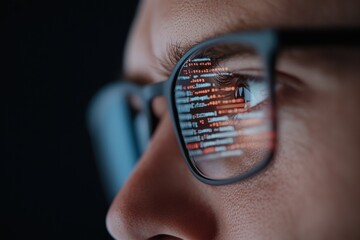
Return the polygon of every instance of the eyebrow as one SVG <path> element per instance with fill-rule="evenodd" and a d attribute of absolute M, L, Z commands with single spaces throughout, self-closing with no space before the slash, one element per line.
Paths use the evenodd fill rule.
<path fill-rule="evenodd" d="M 166 78 L 168 78 L 172 72 L 174 67 L 186 52 L 191 48 L 198 44 L 211 38 L 211 37 L 207 38 L 202 40 L 202 41 L 184 44 L 180 42 L 172 42 L 167 45 L 167 49 L 166 54 L 160 57 L 156 57 L 157 63 L 154 67 L 156 71 Z M 226 54 L 225 54 L 221 51 L 221 50 L 216 53 L 225 55 L 217 55 L 220 58 L 229 57 L 234 55 L 234 53 L 239 54 L 239 51 L 236 51 L 232 52 L 228 50 L 227 50 Z"/>
<path fill-rule="evenodd" d="M 174 67 L 177 63 L 188 50 L 198 43 L 199 42 L 187 43 L 183 43 L 179 41 L 175 42 L 171 42 L 167 45 L 166 54 L 159 57 L 156 57 L 156 63 L 153 67 L 155 70 L 163 76 L 167 78 L 169 77 L 172 72 Z"/>
<path fill-rule="evenodd" d="M 171 42 L 167 44 L 166 50 L 164 54 L 160 56 L 154 56 L 155 60 L 151 67 L 162 76 L 164 80 L 168 79 L 177 63 L 187 51 L 195 45 L 202 41 L 197 42 L 185 43 L 178 41 L 176 42 Z M 136 84 L 145 85 L 153 82 L 149 79 L 147 79 L 142 76 L 138 76 L 133 74 L 128 74 L 127 70 L 123 68 L 119 75 L 120 79 L 125 79 L 128 81 L 135 82 Z"/>
<path fill-rule="evenodd" d="M 186 52 L 196 45 L 200 43 L 215 37 L 226 34 L 235 33 L 245 29 L 237 22 L 232 23 L 230 22 L 223 26 L 222 30 L 215 32 L 204 38 L 199 41 L 194 41 L 185 43 L 180 41 L 170 42 L 167 46 L 166 52 L 163 56 L 156 57 L 156 64 L 152 67 L 165 78 L 168 78 L 172 72 L 174 67 Z"/>
<path fill-rule="evenodd" d="M 177 63 L 187 51 L 196 45 L 200 43 L 213 38 L 219 36 L 226 34 L 235 33 L 249 29 L 256 30 L 250 27 L 247 23 L 243 21 L 239 21 L 238 19 L 232 19 L 224 24 L 221 29 L 209 34 L 209 35 L 204 37 L 199 40 L 190 42 L 183 42 L 179 41 L 171 42 L 167 45 L 167 49 L 165 54 L 159 57 L 156 57 L 156 62 L 157 62 L 155 66 L 153 66 L 157 72 L 158 72 L 166 78 L 168 78 L 172 72 L 174 67 Z"/>
<path fill-rule="evenodd" d="M 168 79 L 177 63 L 182 57 L 186 52 L 196 45 L 202 42 L 218 36 L 231 33 L 235 33 L 240 31 L 245 30 L 243 24 L 245 22 L 236 20 L 234 21 L 230 21 L 223 25 L 222 29 L 214 32 L 205 37 L 195 41 L 187 42 L 177 41 L 171 42 L 167 44 L 165 54 L 159 56 L 155 56 L 155 62 L 152 66 L 154 70 L 160 74 L 164 79 L 164 80 Z M 125 72 L 123 68 L 122 74 L 121 72 L 122 79 L 128 79 L 135 82 L 142 84 L 146 84 L 150 83 L 149 79 L 144 79 L 140 76 L 128 76 L 126 70 Z"/>

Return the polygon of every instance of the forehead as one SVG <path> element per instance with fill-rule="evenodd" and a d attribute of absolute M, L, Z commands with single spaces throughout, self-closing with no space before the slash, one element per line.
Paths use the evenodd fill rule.
<path fill-rule="evenodd" d="M 166 56 L 170 44 L 178 44 L 188 46 L 208 38 L 224 33 L 262 28 L 287 27 L 300 27 L 346 25 L 360 23 L 360 18 L 356 6 L 360 7 L 359 1 L 319 0 L 306 1 L 300 0 L 219 0 L 184 0 L 180 1 L 174 0 L 146 0 L 141 3 L 132 33 L 129 38 L 124 61 L 124 68 L 126 75 L 138 80 L 156 82 L 164 80 L 165 76 L 161 75 L 156 66 Z M 338 10 L 341 3 L 341 11 Z"/>

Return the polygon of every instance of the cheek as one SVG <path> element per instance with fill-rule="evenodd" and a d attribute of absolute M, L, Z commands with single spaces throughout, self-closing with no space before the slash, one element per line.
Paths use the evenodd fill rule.
<path fill-rule="evenodd" d="M 297 232 L 302 221 L 306 222 L 306 214 L 301 215 L 305 208 L 311 208 L 305 205 L 313 205 L 313 203 L 304 203 L 304 197 L 314 195 L 316 192 L 317 185 L 312 183 L 315 181 L 322 185 L 323 180 L 318 181 L 317 163 L 313 160 L 313 155 L 308 127 L 302 123 L 301 119 L 294 119 L 295 114 L 282 111 L 278 118 L 282 120 L 279 124 L 279 144 L 275 158 L 267 169 L 256 176 L 243 182 L 234 185 L 209 188 L 209 195 L 216 209 L 219 219 L 220 228 L 224 234 L 234 234 L 232 235 L 225 235 L 223 239 L 239 239 L 233 236 L 246 236 L 245 239 L 289 239 L 289 236 L 297 235 Z M 308 168 L 313 171 L 308 172 Z"/>
<path fill-rule="evenodd" d="M 301 172 L 300 168 L 296 166 L 296 159 L 293 158 L 297 151 L 302 153 L 302 150 L 296 148 L 289 152 L 280 148 L 277 156 L 267 170 L 252 178 L 234 185 L 211 188 L 210 191 L 211 202 L 217 202 L 214 205 L 218 214 L 219 224 L 223 239 L 237 239 L 241 236 L 245 239 L 291 239 L 299 224 L 298 214 L 301 210 L 302 206 L 300 197 L 304 192 L 299 186 Z"/>
<path fill-rule="evenodd" d="M 331 108 L 323 106 L 329 104 L 335 107 L 341 97 L 333 93 L 328 93 L 332 98 L 320 93 L 314 98 L 296 102 L 291 106 L 281 106 L 279 113 L 278 146 L 275 158 L 267 170 L 255 177 L 244 182 L 233 185 L 209 189 L 212 202 L 216 202 L 215 208 L 221 219 L 219 229 L 224 229 L 223 233 L 235 235 L 225 235 L 230 239 L 237 234 L 250 238 L 254 238 L 253 233 L 261 234 L 255 238 L 267 238 L 272 235 L 277 239 L 302 238 L 306 239 L 336 236 L 336 231 L 339 227 L 338 219 L 342 218 L 346 224 L 352 223 L 348 219 L 352 212 L 351 208 L 359 208 L 359 193 L 353 181 L 359 182 L 357 171 L 354 167 L 353 160 L 356 155 L 352 142 L 356 139 L 352 137 L 351 131 L 352 127 L 340 128 L 338 124 L 342 122 L 342 118 L 350 113 L 344 110 L 340 113 Z M 354 219 L 355 224 L 360 220 Z"/>
<path fill-rule="evenodd" d="M 306 101 L 298 101 L 296 106 L 283 106 L 279 114 L 279 144 L 273 171 L 284 183 L 280 183 L 285 189 L 286 196 L 281 200 L 287 208 L 282 207 L 282 211 L 286 209 L 293 223 L 294 231 L 300 237 L 308 238 L 310 237 L 331 239 L 335 236 L 340 236 L 345 229 L 350 232 L 354 231 L 356 225 L 360 222 L 359 217 L 352 213 L 360 211 L 360 191 L 356 183 L 360 182 L 358 171 L 360 164 L 358 158 L 360 151 L 358 147 L 359 142 L 359 114 L 354 111 L 359 100 L 358 95 L 354 89 L 360 89 L 352 84 L 356 81 L 352 81 L 348 86 L 345 81 L 333 88 L 322 87 L 322 91 L 318 91 L 312 97 L 306 98 Z"/>

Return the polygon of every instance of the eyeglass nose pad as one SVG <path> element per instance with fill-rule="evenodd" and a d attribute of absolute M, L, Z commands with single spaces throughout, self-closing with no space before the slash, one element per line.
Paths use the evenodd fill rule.
<path fill-rule="evenodd" d="M 141 155 L 146 149 L 150 138 L 151 132 L 150 123 L 148 115 L 146 112 L 142 111 L 137 114 L 134 119 L 134 128 L 136 139 L 137 144 L 140 154 Z"/>

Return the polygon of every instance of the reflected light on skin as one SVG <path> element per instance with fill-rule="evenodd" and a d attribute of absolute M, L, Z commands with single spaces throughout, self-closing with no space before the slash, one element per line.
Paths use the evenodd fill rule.
<path fill-rule="evenodd" d="M 153 106 L 160 121 L 146 151 L 141 158 L 128 181 L 115 198 L 107 216 L 107 228 L 116 239 L 317 239 L 360 239 L 360 213 L 360 204 L 359 173 L 360 114 L 358 104 L 360 100 L 360 83 L 359 52 L 353 51 L 328 60 L 318 57 L 303 58 L 296 55 L 296 61 L 279 61 L 278 72 L 287 82 L 278 98 L 278 142 L 276 156 L 266 171 L 246 181 L 224 186 L 212 186 L 201 183 L 190 172 L 181 154 L 164 98 L 154 99 Z M 132 81 L 144 83 L 160 82 L 169 77 L 159 59 L 171 66 L 173 61 L 169 60 L 168 46 L 178 42 L 185 50 L 190 45 L 224 33 L 263 28 L 344 26 L 360 24 L 359 1 L 322 0 L 308 1 L 295 0 L 253 1 L 228 0 L 224 1 L 170 1 L 148 0 L 141 3 L 126 48 L 124 72 L 127 78 Z M 259 144 L 255 136 L 253 144 Z"/>

